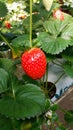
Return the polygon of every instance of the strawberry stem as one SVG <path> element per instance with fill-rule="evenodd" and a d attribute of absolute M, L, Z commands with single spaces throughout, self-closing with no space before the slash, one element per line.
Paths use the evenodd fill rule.
<path fill-rule="evenodd" d="M 30 46 L 32 49 L 32 0 L 30 0 Z"/>
<path fill-rule="evenodd" d="M 7 45 L 8 45 L 11 50 L 13 50 L 12 46 L 11 46 L 5 37 L 0 33 L 0 36 Z"/>

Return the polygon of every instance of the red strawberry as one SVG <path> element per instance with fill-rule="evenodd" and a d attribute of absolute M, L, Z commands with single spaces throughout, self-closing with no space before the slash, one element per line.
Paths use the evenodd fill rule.
<path fill-rule="evenodd" d="M 53 18 L 55 18 L 61 20 L 61 21 L 64 20 L 64 16 L 62 11 L 59 9 L 55 10 L 54 10 L 53 14 Z"/>
<path fill-rule="evenodd" d="M 7 21 L 5 21 L 5 25 L 7 29 L 10 29 L 11 28 L 11 24 Z"/>
<path fill-rule="evenodd" d="M 46 57 L 44 53 L 41 49 L 37 48 L 33 48 L 23 53 L 22 56 L 21 60 L 23 69 L 27 75 L 31 77 L 33 79 L 39 79 L 44 75 L 46 70 L 46 66 L 47 62 L 46 61 Z"/>

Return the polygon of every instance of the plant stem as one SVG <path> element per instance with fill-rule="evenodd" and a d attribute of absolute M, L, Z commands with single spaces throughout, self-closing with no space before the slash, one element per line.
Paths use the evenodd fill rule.
<path fill-rule="evenodd" d="M 0 36 L 9 47 L 12 51 L 13 49 L 4 36 L 0 33 Z"/>
<path fill-rule="evenodd" d="M 30 0 L 30 48 L 32 48 L 32 0 Z"/>
<path fill-rule="evenodd" d="M 13 83 L 12 78 L 11 76 L 11 81 L 12 93 L 13 98 L 15 99 L 15 92 Z"/>
<path fill-rule="evenodd" d="M 12 91 L 13 97 L 15 100 L 15 92 L 13 87 L 12 85 Z"/>
<path fill-rule="evenodd" d="M 59 110 L 63 112 L 65 114 L 69 114 L 67 115 L 73 116 L 73 114 L 72 114 L 67 110 L 63 109 L 60 105 L 59 107 Z"/>
<path fill-rule="evenodd" d="M 11 119 L 12 124 L 13 128 L 13 130 L 16 130 L 15 125 L 15 119 Z"/>
<path fill-rule="evenodd" d="M 60 76 L 54 83 L 55 84 L 60 80 L 65 73 L 64 71 Z"/>
<path fill-rule="evenodd" d="M 47 90 L 47 86 L 48 78 L 48 65 L 47 63 L 46 74 L 46 88 Z"/>
<path fill-rule="evenodd" d="M 54 83 L 48 91 L 49 92 L 53 89 L 54 85 L 60 80 L 65 73 L 62 73 L 60 76 Z"/>
<path fill-rule="evenodd" d="M 22 123 L 21 128 L 20 130 L 24 130 L 24 126 L 23 128 L 24 125 Z"/>
<path fill-rule="evenodd" d="M 57 63 L 53 61 L 52 62 L 52 63 L 58 66 L 62 67 L 62 64 Z"/>

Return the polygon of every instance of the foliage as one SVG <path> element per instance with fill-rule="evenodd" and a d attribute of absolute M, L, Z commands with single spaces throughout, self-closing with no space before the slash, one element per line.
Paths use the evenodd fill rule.
<path fill-rule="evenodd" d="M 67 122 L 72 125 L 73 125 L 73 110 L 69 110 L 69 111 L 66 112 L 68 113 L 65 113 L 64 117 Z"/>
<path fill-rule="evenodd" d="M 68 23 L 68 19 L 70 19 L 70 16 L 68 15 L 66 15 L 66 17 L 64 21 L 62 22 L 58 20 L 50 19 L 49 21 L 45 21 L 44 23 L 44 27 L 46 31 L 47 32 L 44 32 L 40 33 L 38 37 L 38 41 L 40 44 L 43 50 L 47 53 L 54 54 L 58 54 L 67 48 L 68 46 L 73 44 L 73 42 L 71 42 L 71 38 L 73 34 L 72 35 L 73 28 L 72 30 L 73 25 L 72 27 L 72 22 L 70 20 Z M 72 17 L 71 20 L 73 20 Z M 71 23 L 69 23 L 70 21 Z"/>
<path fill-rule="evenodd" d="M 4 69 L 1 68 L 1 65 L 0 68 L 0 75 L 1 73 L 0 80 L 0 92 L 2 96 L 2 92 L 5 96 L 4 97 L 0 99 L 0 113 L 5 115 L 5 116 L 13 118 L 22 119 L 26 117 L 33 117 L 38 114 L 42 114 L 40 113 L 44 110 L 45 104 L 45 97 L 43 93 L 40 88 L 36 85 L 32 84 L 22 84 L 21 81 L 18 80 L 12 73 L 8 73 L 7 68 L 8 67 L 4 67 Z M 8 85 L 8 81 L 10 82 Z M 35 109 L 34 107 L 35 105 Z M 21 110 L 22 108 L 22 112 Z M 10 61 L 9 62 L 10 64 Z"/>
<path fill-rule="evenodd" d="M 0 17 L 4 17 L 6 14 L 7 16 L 8 10 L 5 3 L 0 1 Z"/>

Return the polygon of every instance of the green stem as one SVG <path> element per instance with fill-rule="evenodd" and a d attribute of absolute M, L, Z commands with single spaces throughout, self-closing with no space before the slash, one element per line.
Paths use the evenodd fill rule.
<path fill-rule="evenodd" d="M 59 107 L 59 110 L 63 112 L 65 114 L 69 114 L 67 115 L 73 116 L 73 114 L 72 114 L 67 110 L 63 109 L 60 105 Z"/>
<path fill-rule="evenodd" d="M 32 48 L 32 0 L 30 0 L 30 48 Z"/>
<path fill-rule="evenodd" d="M 12 81 L 12 77 L 11 76 L 11 81 L 12 91 L 12 95 L 15 100 L 15 91 L 13 86 L 14 86 Z"/>
<path fill-rule="evenodd" d="M 24 130 L 23 124 L 21 127 L 21 130 Z"/>
<path fill-rule="evenodd" d="M 63 72 L 60 76 L 54 83 L 55 84 L 60 80 L 65 73 Z"/>
<path fill-rule="evenodd" d="M 50 89 L 47 91 L 50 92 L 53 88 L 54 86 L 62 77 L 65 73 L 62 73 L 58 79 L 54 82 L 54 85 L 52 85 Z"/>
<path fill-rule="evenodd" d="M 54 124 L 52 122 L 51 126 L 51 130 L 52 130 L 56 129 L 54 128 Z"/>
<path fill-rule="evenodd" d="M 47 86 L 48 78 L 48 65 L 47 63 L 46 74 L 46 88 L 47 90 Z"/>
<path fill-rule="evenodd" d="M 67 113 L 67 115 L 68 113 L 71 117 L 73 114 L 71 114 L 68 110 L 64 109 L 59 105 L 58 104 L 58 109 L 65 114 Z M 51 103 L 54 104 L 56 103 L 51 100 Z M 57 104 L 59 103 L 57 102 L 56 102 Z"/>
<path fill-rule="evenodd" d="M 12 51 L 13 49 L 4 36 L 0 33 L 0 36 L 3 40 L 9 47 Z"/>
<path fill-rule="evenodd" d="M 12 124 L 13 128 L 13 130 L 16 130 L 15 125 L 15 119 L 11 119 Z"/>
<path fill-rule="evenodd" d="M 52 62 L 52 63 L 58 66 L 62 67 L 62 65 L 53 61 Z"/>
<path fill-rule="evenodd" d="M 15 92 L 13 87 L 12 85 L 12 91 L 13 97 L 15 100 Z"/>

